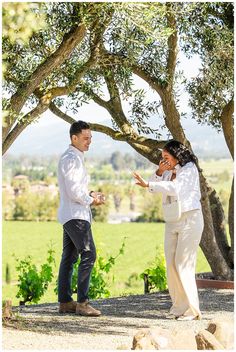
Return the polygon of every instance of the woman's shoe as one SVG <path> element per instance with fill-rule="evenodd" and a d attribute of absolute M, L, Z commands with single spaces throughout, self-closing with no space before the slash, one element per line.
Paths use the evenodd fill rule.
<path fill-rule="evenodd" d="M 173 320 L 178 318 L 179 317 L 173 314 L 174 313 L 170 313 L 166 314 L 165 318 L 168 319 L 173 319 Z"/>
<path fill-rule="evenodd" d="M 186 316 L 182 315 L 178 317 L 177 320 L 180 321 L 189 321 L 196 320 L 200 320 L 200 317 L 199 316 L 187 315 Z"/>

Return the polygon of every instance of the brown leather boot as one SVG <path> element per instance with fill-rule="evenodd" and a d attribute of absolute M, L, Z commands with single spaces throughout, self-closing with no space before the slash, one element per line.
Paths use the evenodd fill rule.
<path fill-rule="evenodd" d="M 77 315 L 88 316 L 92 316 L 96 317 L 101 315 L 101 311 L 97 310 L 91 306 L 90 306 L 88 301 L 84 301 L 86 302 L 78 303 L 77 304 L 76 309 L 76 313 Z"/>
<path fill-rule="evenodd" d="M 60 302 L 59 309 L 59 313 L 75 313 L 76 311 L 77 302 L 75 301 L 69 301 L 71 302 L 61 303 Z"/>

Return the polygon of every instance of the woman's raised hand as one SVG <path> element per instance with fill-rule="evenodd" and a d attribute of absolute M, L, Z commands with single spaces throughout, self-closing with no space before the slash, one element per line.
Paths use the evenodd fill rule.
<path fill-rule="evenodd" d="M 135 178 L 136 182 L 136 184 L 142 187 L 144 187 L 144 188 L 149 186 L 148 182 L 143 179 L 138 173 L 134 172 L 133 173 L 133 177 Z"/>

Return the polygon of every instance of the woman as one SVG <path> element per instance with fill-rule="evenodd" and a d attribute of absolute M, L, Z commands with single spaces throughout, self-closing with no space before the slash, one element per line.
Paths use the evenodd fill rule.
<path fill-rule="evenodd" d="M 162 158 L 154 175 L 150 178 L 149 182 L 145 181 L 137 172 L 132 173 L 136 180 L 136 184 L 140 186 L 149 188 L 149 192 L 158 192 L 163 194 L 163 206 L 165 207 L 169 200 L 174 201 L 179 200 L 180 210 L 180 217 L 172 222 L 166 220 L 165 233 L 165 242 L 164 246 L 167 269 L 167 277 L 168 287 L 172 302 L 172 306 L 168 317 L 172 317 L 178 320 L 189 320 L 200 319 L 201 315 L 195 277 L 196 256 L 204 225 L 200 200 L 201 196 L 200 192 L 199 177 L 198 169 L 196 164 L 197 160 L 195 156 L 181 143 L 175 140 L 172 140 L 166 143 L 162 151 Z"/>

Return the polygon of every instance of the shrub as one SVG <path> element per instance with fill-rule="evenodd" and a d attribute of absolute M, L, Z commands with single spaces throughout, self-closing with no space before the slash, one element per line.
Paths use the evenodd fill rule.
<path fill-rule="evenodd" d="M 13 220 L 27 220 L 31 221 L 40 220 L 42 221 L 55 220 L 58 206 L 58 197 L 54 197 L 52 198 L 50 194 L 38 194 L 36 193 L 32 194 L 28 193 L 24 193 L 16 197 L 15 202 L 15 207 L 13 213 Z"/>
<path fill-rule="evenodd" d="M 47 221 L 56 220 L 57 218 L 57 211 L 59 204 L 59 199 L 57 196 L 52 198 L 50 194 L 45 193 L 39 197 L 38 195 L 38 202 L 37 207 L 35 210 L 35 219 L 38 220 L 43 221 Z"/>
<path fill-rule="evenodd" d="M 26 192 L 21 194 L 15 198 L 15 207 L 13 213 L 13 220 L 35 220 L 35 212 L 38 205 L 38 199 L 39 195 L 35 194 L 31 194 Z"/>
<path fill-rule="evenodd" d="M 162 200 L 161 195 L 157 194 L 146 194 L 145 197 L 145 202 L 143 202 L 142 213 L 139 217 L 137 217 L 135 221 L 138 222 L 163 222 L 162 207 Z"/>
<path fill-rule="evenodd" d="M 105 298 L 110 297 L 110 292 L 107 287 L 108 285 L 108 280 L 107 275 L 115 264 L 116 260 L 119 256 L 124 254 L 125 242 L 125 237 L 118 253 L 115 257 L 111 256 L 107 259 L 103 258 L 100 254 L 98 249 L 97 252 L 97 258 L 91 274 L 90 282 L 89 295 L 91 299 L 101 298 Z M 72 292 L 77 294 L 77 283 L 78 269 L 80 262 L 80 257 L 77 262 L 74 264 L 72 278 Z M 58 287 L 56 283 L 55 293 L 58 293 Z"/>
<path fill-rule="evenodd" d="M 90 170 L 90 173 L 91 181 L 96 183 L 102 181 L 100 180 L 105 180 L 110 182 L 114 180 L 115 180 L 115 175 L 111 165 L 109 164 L 105 164 L 107 165 L 100 165 L 99 170 L 98 168 L 94 168 Z"/>
<path fill-rule="evenodd" d="M 13 217 L 14 206 L 14 202 L 13 198 L 7 191 L 3 191 L 2 194 L 2 216 L 4 220 L 11 220 Z"/>
<path fill-rule="evenodd" d="M 109 194 L 107 191 L 106 187 L 101 188 L 103 189 L 99 188 L 98 191 L 104 193 L 106 198 L 105 203 L 100 206 L 91 206 L 91 209 L 93 220 L 99 222 L 107 222 L 108 217 L 109 213 L 109 208 L 110 204 L 109 199 Z"/>
<path fill-rule="evenodd" d="M 18 263 L 16 269 L 19 273 L 18 278 L 18 283 L 17 285 L 19 289 L 15 297 L 24 299 L 20 301 L 20 305 L 24 305 L 27 302 L 38 303 L 40 299 L 44 294 L 47 289 L 49 284 L 52 280 L 53 276 L 53 269 L 52 265 L 55 264 L 54 254 L 55 252 L 51 247 L 48 251 L 48 255 L 47 259 L 45 263 L 41 265 L 41 269 L 39 272 L 36 265 L 32 263 L 32 256 L 27 256 L 24 260 L 15 259 Z"/>
<path fill-rule="evenodd" d="M 99 222 L 107 222 L 108 217 L 109 213 L 109 202 L 110 201 L 106 200 L 106 203 L 100 206 L 91 206 L 91 209 L 93 220 Z"/>
<path fill-rule="evenodd" d="M 144 280 L 145 276 L 147 276 L 148 284 L 148 293 L 152 290 L 157 289 L 160 291 L 166 290 L 167 288 L 166 267 L 165 263 L 165 259 L 163 254 L 157 247 L 157 252 L 156 257 L 154 261 L 149 268 L 145 269 L 145 271 L 139 275 Z"/>
<path fill-rule="evenodd" d="M 10 284 L 11 282 L 10 267 L 8 263 L 6 265 L 6 275 L 5 280 L 7 284 Z"/>

